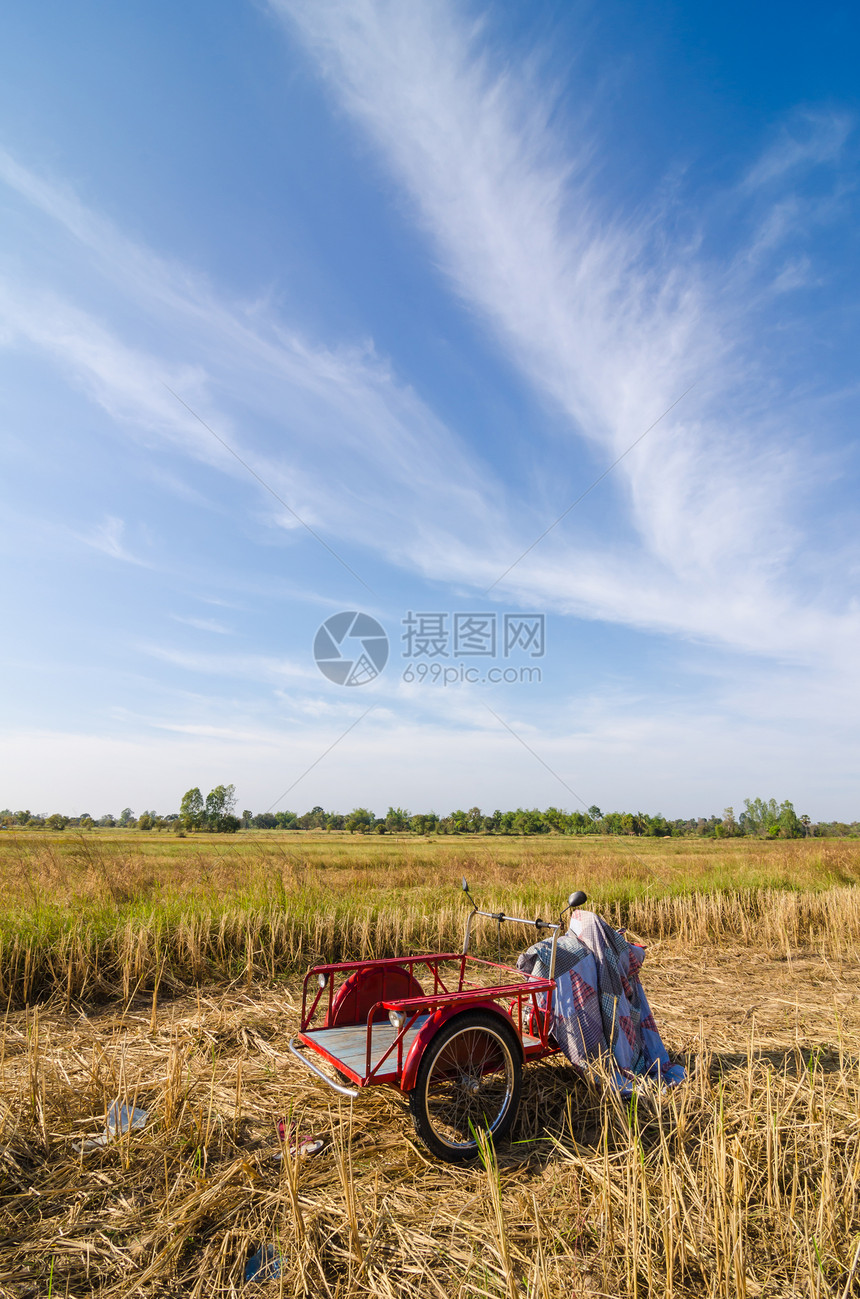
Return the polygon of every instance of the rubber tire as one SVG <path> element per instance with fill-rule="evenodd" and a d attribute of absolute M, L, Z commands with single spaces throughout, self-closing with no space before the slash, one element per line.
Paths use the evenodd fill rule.
<path fill-rule="evenodd" d="M 458 1015 L 443 1026 L 425 1049 L 418 1070 L 415 1087 L 409 1093 L 410 1108 L 417 1136 L 432 1154 L 441 1160 L 451 1163 L 463 1163 L 475 1159 L 478 1154 L 478 1143 L 471 1135 L 468 1141 L 454 1145 L 448 1143 L 437 1134 L 427 1103 L 428 1082 L 438 1058 L 450 1041 L 465 1030 L 481 1031 L 491 1036 L 502 1048 L 511 1065 L 512 1083 L 506 1106 L 489 1130 L 494 1141 L 502 1140 L 511 1129 L 519 1109 L 522 1081 L 521 1047 L 515 1031 L 498 1016 L 491 1013 L 473 1011 Z"/>

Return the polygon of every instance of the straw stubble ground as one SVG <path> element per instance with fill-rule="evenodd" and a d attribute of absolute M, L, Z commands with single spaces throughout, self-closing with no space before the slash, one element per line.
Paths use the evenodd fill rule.
<path fill-rule="evenodd" d="M 694 950 L 672 937 L 652 945 L 642 976 L 669 1047 L 691 1064 L 691 1082 L 669 1098 L 653 1097 L 632 1114 L 597 1085 L 588 1088 L 558 1059 L 528 1068 L 516 1139 L 477 1168 L 457 1169 L 435 1163 L 415 1143 L 402 1097 L 376 1088 L 350 1106 L 312 1081 L 286 1051 L 298 1019 L 296 982 L 213 987 L 166 1002 L 138 997 L 127 1007 L 67 1011 L 61 1002 L 6 1014 L 2 1048 L 0 1292 L 5 1295 L 232 1295 L 243 1291 L 245 1262 L 260 1244 L 272 1243 L 283 1261 L 280 1279 L 247 1287 L 255 1293 L 338 1296 L 627 1296 L 847 1296 L 860 1292 L 860 1012 L 857 964 L 848 950 L 727 944 Z M 149 1111 L 148 1125 L 106 1148 L 79 1153 L 74 1144 L 103 1128 L 107 1105 L 118 1095 Z M 282 1159 L 274 1121 L 292 1115 L 301 1131 L 325 1137 L 324 1153 L 309 1160 Z"/>

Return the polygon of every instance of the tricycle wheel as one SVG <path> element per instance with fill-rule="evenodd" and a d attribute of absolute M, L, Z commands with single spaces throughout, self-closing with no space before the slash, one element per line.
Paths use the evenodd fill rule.
<path fill-rule="evenodd" d="M 496 1015 L 476 1011 L 462 1014 L 445 1024 L 427 1046 L 420 1063 L 414 1089 L 409 1093 L 412 1116 L 417 1135 L 434 1155 L 448 1162 L 462 1162 L 474 1158 L 479 1151 L 475 1131 L 482 1128 L 498 1140 L 508 1134 L 517 1113 L 520 1099 L 522 1072 L 519 1043 L 513 1030 Z"/>

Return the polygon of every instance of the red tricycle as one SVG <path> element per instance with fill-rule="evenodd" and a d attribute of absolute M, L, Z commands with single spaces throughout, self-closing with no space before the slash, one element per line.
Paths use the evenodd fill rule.
<path fill-rule="evenodd" d="M 396 1087 L 408 1095 L 416 1134 L 439 1159 L 456 1163 L 474 1158 L 478 1152 L 477 1129 L 484 1129 L 497 1141 L 509 1132 L 519 1108 L 523 1064 L 555 1054 L 559 1049 L 551 1035 L 556 947 L 566 914 L 585 903 L 585 893 L 573 893 L 557 921 L 530 920 L 479 910 L 464 879 L 463 888 L 471 902 L 462 953 L 445 953 L 313 966 L 304 979 L 300 1033 L 290 1041 L 290 1050 L 312 1073 L 342 1095 L 355 1099 L 361 1088 L 377 1085 Z M 552 931 L 550 978 L 530 978 L 514 967 L 468 954 L 473 921 L 476 916 Z M 338 1083 L 308 1056 L 312 1051 L 341 1077 Z"/>

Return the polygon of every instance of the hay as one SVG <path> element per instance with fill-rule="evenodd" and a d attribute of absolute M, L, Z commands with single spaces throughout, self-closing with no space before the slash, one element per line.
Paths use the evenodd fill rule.
<path fill-rule="evenodd" d="M 42 1008 L 7 1013 L 0 1047 L 1 1295 L 229 1296 L 245 1293 L 244 1267 L 257 1248 L 271 1243 L 281 1258 L 281 1278 L 248 1286 L 247 1293 L 347 1297 L 602 1296 L 847 1297 L 856 1283 L 860 1224 L 860 1005 L 856 994 L 858 963 L 845 952 L 757 948 L 748 942 L 690 959 L 688 947 L 666 940 L 651 951 L 643 978 L 665 1038 L 694 1067 L 690 1084 L 665 1099 L 656 1094 L 636 1112 L 578 1081 L 561 1058 L 528 1068 L 515 1141 L 471 1169 L 436 1164 L 415 1142 L 402 1098 L 387 1089 L 371 1089 L 350 1107 L 313 1082 L 286 1052 L 297 1023 L 296 987 L 255 982 L 168 999 L 136 996 L 101 1011 L 64 1006 L 64 995 Z M 145 1128 L 83 1154 L 73 1146 L 103 1129 L 108 1107 L 117 1096 L 150 1114 Z M 326 1149 L 313 1159 L 284 1158 L 274 1125 L 280 1114 L 326 1139 Z"/>
<path fill-rule="evenodd" d="M 401 903 L 396 898 L 367 911 L 358 887 L 342 896 L 331 890 L 317 897 L 298 890 L 263 905 L 206 907 L 194 902 L 127 916 L 120 910 L 108 910 L 96 928 L 85 911 L 36 909 L 24 926 L 20 916 L 0 917 L 0 1005 L 17 1006 L 61 994 L 67 1007 L 80 1000 L 128 1000 L 143 989 L 158 998 L 210 980 L 243 979 L 246 984 L 296 973 L 315 961 L 332 962 L 388 956 L 407 951 L 457 951 L 463 942 L 464 909 L 459 900 Z M 675 938 L 698 950 L 729 943 L 786 954 L 804 943 L 840 956 L 860 946 L 860 889 L 851 885 L 816 891 L 794 892 L 765 888 L 709 894 L 640 896 L 602 908 L 608 921 L 656 939 Z M 491 891 L 486 908 L 509 906 L 517 914 L 553 913 L 549 896 L 514 903 Z M 502 935 L 509 956 L 533 942 L 535 931 L 509 924 Z M 476 931 L 472 950 L 488 956 L 495 952 L 496 936 L 491 924 Z M 557 905 L 559 885 L 552 887 Z"/>

